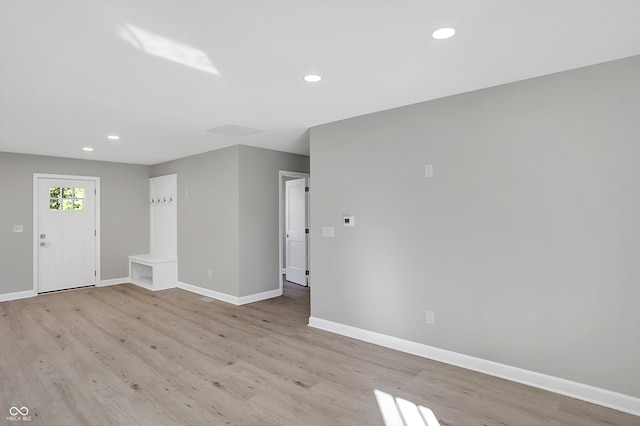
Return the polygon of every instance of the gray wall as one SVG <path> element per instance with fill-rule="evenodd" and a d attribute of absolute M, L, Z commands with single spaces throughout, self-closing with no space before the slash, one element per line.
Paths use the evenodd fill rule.
<path fill-rule="evenodd" d="M 640 336 L 640 166 L 640 56 L 433 101 L 311 128 L 311 164 L 313 187 L 311 208 L 312 316 L 640 397 Z M 356 228 L 340 227 L 342 214 L 356 215 Z M 321 238 L 321 226 L 336 226 L 335 238 Z M 424 179 L 424 164 L 434 164 L 435 177 Z M 435 326 L 425 325 L 426 310 L 435 310 Z"/>
<path fill-rule="evenodd" d="M 0 152 L 0 197 L 2 204 L 0 211 L 0 294 L 33 290 L 33 173 L 93 176 L 101 177 L 101 280 L 123 278 L 128 276 L 128 255 L 148 252 L 149 236 L 148 180 L 150 168 L 146 166 L 18 154 Z M 14 233 L 12 227 L 17 224 L 24 225 L 24 233 Z"/>
<path fill-rule="evenodd" d="M 240 297 L 279 288 L 279 258 L 278 254 L 279 244 L 279 170 L 302 172 L 309 172 L 309 157 L 247 146 L 240 146 L 240 268 Z"/>
<path fill-rule="evenodd" d="M 280 169 L 305 172 L 309 170 L 309 157 L 240 145 L 230 147 L 153 166 L 152 177 L 173 173 L 178 173 L 178 242 L 179 278 L 181 282 L 239 297 L 276 289 L 279 285 L 278 278 L 278 178 Z M 212 269 L 212 277 L 208 277 L 208 269 Z"/>
<path fill-rule="evenodd" d="M 239 188 L 238 182 L 239 164 L 239 146 L 225 148 L 152 166 L 152 177 L 174 173 L 178 173 L 178 237 L 179 281 L 234 296 L 238 296 L 239 269 Z M 212 270 L 212 277 L 208 277 L 208 270 Z"/>

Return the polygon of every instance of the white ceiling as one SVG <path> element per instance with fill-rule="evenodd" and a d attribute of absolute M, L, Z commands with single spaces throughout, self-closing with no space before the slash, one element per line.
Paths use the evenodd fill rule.
<path fill-rule="evenodd" d="M 302 154 L 309 154 L 308 128 L 319 124 L 486 87 L 640 54 L 640 0 L 267 0 L 49 0 L 0 0 L 0 151 L 145 164 L 153 164 L 240 143 Z M 228 123 L 264 131 L 241 137 L 206 131 Z M 459 31 L 451 40 L 440 41 L 430 38 L 432 30 L 451 25 Z M 319 73 L 325 78 L 315 85 L 303 81 L 304 74 Z M 186 57 L 199 58 L 199 69 L 184 64 Z M 108 141 L 107 134 L 120 134 L 120 141 Z M 160 50 L 174 61 L 152 54 Z M 94 147 L 94 152 L 81 151 L 84 146 Z"/>

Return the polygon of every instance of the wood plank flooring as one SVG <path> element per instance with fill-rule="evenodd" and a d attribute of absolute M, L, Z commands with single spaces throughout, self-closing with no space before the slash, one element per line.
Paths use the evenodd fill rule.
<path fill-rule="evenodd" d="M 247 425 L 379 425 L 384 422 L 374 393 L 374 389 L 431 409 L 442 425 L 640 425 L 640 418 L 544 391 L 317 330 L 307 326 L 309 314 L 309 289 L 286 283 L 284 297 L 238 307 L 218 301 L 204 302 L 200 296 L 178 289 L 152 292 L 130 284 L 77 290 L 0 303 L 0 425 L 28 423 L 8 420 L 10 407 L 28 407 L 31 425 L 202 425 L 228 424 Z"/>

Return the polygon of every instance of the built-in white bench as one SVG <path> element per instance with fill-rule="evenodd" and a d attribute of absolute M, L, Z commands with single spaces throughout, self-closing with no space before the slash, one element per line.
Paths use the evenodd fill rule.
<path fill-rule="evenodd" d="M 178 258 L 166 258 L 160 257 L 150 254 L 137 255 L 129 256 L 129 271 L 130 281 L 135 284 L 153 290 L 161 290 L 176 287 L 178 280 Z"/>

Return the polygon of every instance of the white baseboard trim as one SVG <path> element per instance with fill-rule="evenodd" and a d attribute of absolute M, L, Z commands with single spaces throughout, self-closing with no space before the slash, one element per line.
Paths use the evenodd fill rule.
<path fill-rule="evenodd" d="M 0 294 L 0 302 L 15 300 L 26 298 L 28 298 L 36 296 L 37 294 L 35 290 L 29 290 L 27 291 L 14 292 L 10 293 Z"/>
<path fill-rule="evenodd" d="M 282 295 L 282 290 L 279 289 L 258 293 L 251 295 L 239 297 L 229 295 L 212 290 L 181 282 L 178 282 L 177 287 L 191 292 L 238 306 L 280 296 Z"/>
<path fill-rule="evenodd" d="M 212 290 L 181 282 L 178 283 L 177 287 L 194 293 L 235 305 L 240 305 L 240 298 L 222 293 Z"/>
<path fill-rule="evenodd" d="M 271 290 L 267 291 L 246 296 L 239 297 L 239 305 L 243 305 L 260 301 L 272 298 L 282 296 L 282 289 Z"/>
<path fill-rule="evenodd" d="M 308 325 L 315 328 L 360 340 L 397 350 L 441 362 L 546 390 L 634 415 L 640 415 L 640 398 L 635 397 L 556 377 L 454 352 L 374 332 L 310 316 Z"/>
<path fill-rule="evenodd" d="M 125 277 L 121 278 L 111 279 L 106 280 L 102 280 L 95 286 L 98 287 L 108 286 L 121 284 L 130 283 L 130 281 L 129 277 Z"/>

